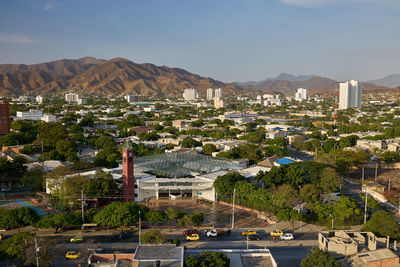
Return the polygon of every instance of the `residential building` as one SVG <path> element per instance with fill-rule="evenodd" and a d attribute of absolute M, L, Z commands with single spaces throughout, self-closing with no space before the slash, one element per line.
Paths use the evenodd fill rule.
<path fill-rule="evenodd" d="M 295 100 L 300 102 L 303 101 L 307 100 L 308 98 L 307 89 L 303 88 L 298 88 L 296 93 L 295 96 Z"/>
<path fill-rule="evenodd" d="M 41 110 L 34 110 L 30 109 L 29 111 L 17 111 L 16 114 L 16 119 L 19 120 L 28 120 L 39 121 L 42 119 L 43 113 Z"/>
<path fill-rule="evenodd" d="M 7 101 L 1 100 L 0 103 L 0 135 L 8 134 L 10 131 L 9 109 L 9 104 Z"/>
<path fill-rule="evenodd" d="M 207 100 L 213 100 L 214 98 L 214 89 L 210 88 L 208 89 L 207 90 Z"/>
<path fill-rule="evenodd" d="M 148 96 L 138 95 L 125 95 L 125 97 L 124 97 L 127 101 L 129 103 L 133 103 L 137 102 L 146 101 L 148 100 Z"/>
<path fill-rule="evenodd" d="M 214 97 L 215 95 L 215 97 L 219 97 L 222 98 L 223 96 L 223 89 L 222 88 L 219 88 L 215 89 Z"/>
<path fill-rule="evenodd" d="M 195 100 L 199 98 L 199 96 L 196 90 L 197 89 L 189 88 L 184 90 L 183 97 L 186 101 L 190 101 Z"/>
<path fill-rule="evenodd" d="M 79 105 L 86 105 L 87 103 L 87 98 L 78 98 L 77 103 Z"/>
<path fill-rule="evenodd" d="M 67 93 L 69 94 L 65 94 L 65 101 L 68 103 L 77 103 L 79 98 L 79 95 L 75 93 Z"/>
<path fill-rule="evenodd" d="M 214 101 L 214 108 L 216 109 L 225 107 L 225 104 L 223 98 L 219 97 L 220 96 L 215 96 Z"/>
<path fill-rule="evenodd" d="M 318 245 L 321 250 L 327 251 L 335 257 L 339 258 L 339 262 L 345 266 L 355 266 L 360 267 L 364 266 L 368 267 L 377 266 L 398 266 L 399 262 L 399 256 L 389 249 L 389 239 L 385 238 L 379 238 L 371 232 L 361 232 L 337 230 L 339 231 L 320 232 L 318 235 Z"/>
<path fill-rule="evenodd" d="M 43 102 L 43 97 L 41 96 L 36 96 L 36 101 L 38 104 L 42 104 Z"/>
<path fill-rule="evenodd" d="M 46 114 L 42 114 L 44 115 L 41 118 L 41 120 L 48 123 L 53 122 L 57 122 L 57 119 L 55 115 Z"/>
<path fill-rule="evenodd" d="M 343 110 L 349 108 L 361 108 L 362 94 L 361 84 L 358 81 L 352 80 L 348 82 L 346 82 L 340 83 L 339 94 L 339 109 Z"/>

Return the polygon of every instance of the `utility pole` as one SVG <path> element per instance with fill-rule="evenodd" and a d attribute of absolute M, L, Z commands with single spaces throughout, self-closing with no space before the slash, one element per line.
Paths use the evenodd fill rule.
<path fill-rule="evenodd" d="M 84 191 L 82 188 L 81 193 L 81 200 L 82 216 L 82 225 L 84 222 L 84 207 L 85 203 L 84 198 Z"/>
<path fill-rule="evenodd" d="M 376 163 L 375 174 L 375 181 L 377 181 L 378 169 L 378 163 Z"/>
<path fill-rule="evenodd" d="M 35 250 L 36 262 L 36 266 L 39 267 L 39 259 L 38 252 L 40 249 L 38 246 L 37 239 L 35 236 Z"/>
<path fill-rule="evenodd" d="M 44 151 L 43 139 L 41 139 L 41 146 L 42 153 L 43 155 Z"/>
<path fill-rule="evenodd" d="M 141 212 L 139 209 L 139 242 L 138 242 L 140 246 L 141 244 Z"/>
<path fill-rule="evenodd" d="M 247 234 L 247 239 L 246 244 L 247 242 L 246 246 L 247 244 L 247 251 L 249 248 L 249 238 Z"/>
<path fill-rule="evenodd" d="M 234 187 L 233 195 L 233 199 L 232 214 L 232 231 L 234 228 L 234 221 L 235 205 L 235 193 L 236 189 Z"/>
<path fill-rule="evenodd" d="M 391 185 L 391 180 L 389 177 L 388 189 L 388 193 L 390 193 Z"/>
<path fill-rule="evenodd" d="M 367 188 L 365 188 L 365 205 L 364 220 L 364 224 L 366 223 L 367 217 L 367 206 L 368 200 L 367 202 L 368 197 L 367 192 Z"/>
<path fill-rule="evenodd" d="M 362 185 L 364 181 L 365 176 L 364 178 L 364 167 L 362 167 Z"/>

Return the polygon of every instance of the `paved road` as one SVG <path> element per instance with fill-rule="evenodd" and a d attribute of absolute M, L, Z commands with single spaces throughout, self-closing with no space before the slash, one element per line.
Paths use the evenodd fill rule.
<path fill-rule="evenodd" d="M 119 240 L 119 238 L 113 238 L 110 236 L 99 236 L 87 238 L 84 243 L 76 244 L 68 243 L 68 239 L 60 240 L 60 237 L 57 238 L 57 242 L 54 249 L 59 252 L 54 259 L 55 266 L 76 266 L 80 263 L 85 263 L 89 255 L 87 251 L 87 246 L 99 246 L 103 248 L 105 253 L 112 253 L 116 251 L 123 253 L 131 253 L 136 250 L 137 242 L 137 234 L 128 236 L 125 240 Z M 302 258 L 306 256 L 312 246 L 317 245 L 317 233 L 295 233 L 295 240 L 287 241 L 274 240 L 263 230 L 257 231 L 261 236 L 262 240 L 258 241 L 248 241 L 249 248 L 266 248 L 270 249 L 273 256 L 280 266 L 298 266 Z M 181 234 L 173 234 L 167 235 L 167 239 L 177 239 L 181 240 L 181 244 L 189 248 L 203 249 L 222 248 L 238 248 L 245 249 L 247 245 L 246 239 L 241 239 L 241 233 L 239 232 L 233 232 L 229 235 L 216 238 L 208 238 L 202 235 L 200 241 L 190 242 L 186 241 Z M 64 258 L 65 252 L 71 250 L 78 250 L 82 255 L 81 259 L 77 260 L 67 260 Z"/>

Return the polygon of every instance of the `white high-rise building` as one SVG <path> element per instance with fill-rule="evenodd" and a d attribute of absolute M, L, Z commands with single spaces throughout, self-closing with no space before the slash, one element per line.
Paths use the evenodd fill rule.
<path fill-rule="evenodd" d="M 199 98 L 199 96 L 196 90 L 197 89 L 189 88 L 184 90 L 183 97 L 186 101 L 190 101 L 195 100 Z"/>
<path fill-rule="evenodd" d="M 307 89 L 303 88 L 298 88 L 296 93 L 295 96 L 295 100 L 301 102 L 299 101 L 303 101 L 307 100 L 308 96 Z"/>
<path fill-rule="evenodd" d="M 214 98 L 214 89 L 210 88 L 208 89 L 207 90 L 207 100 L 213 100 Z"/>
<path fill-rule="evenodd" d="M 69 94 L 65 94 L 65 98 L 66 102 L 71 103 L 77 103 L 79 98 L 79 95 L 74 93 L 67 93 Z"/>
<path fill-rule="evenodd" d="M 215 95 L 214 93 L 215 97 L 219 97 L 222 98 L 223 96 L 223 92 L 222 88 L 217 88 L 219 89 L 215 89 Z"/>
<path fill-rule="evenodd" d="M 361 108 L 362 92 L 361 85 L 358 81 L 352 80 L 348 82 L 346 82 L 340 83 L 339 96 L 339 109 L 344 110 L 342 109 L 353 108 Z"/>
<path fill-rule="evenodd" d="M 41 96 L 36 96 L 36 101 L 38 104 L 42 104 L 43 102 L 43 97 Z"/>

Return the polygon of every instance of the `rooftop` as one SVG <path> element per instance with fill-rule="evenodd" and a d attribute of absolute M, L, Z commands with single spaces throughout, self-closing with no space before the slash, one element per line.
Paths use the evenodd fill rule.
<path fill-rule="evenodd" d="M 183 177 L 193 176 L 197 174 L 202 174 L 227 169 L 234 166 L 236 162 L 226 159 L 218 158 L 187 152 L 175 152 L 171 153 L 151 155 L 151 156 L 140 157 L 135 159 L 135 168 L 142 172 L 150 173 L 160 177 L 180 178 Z"/>

